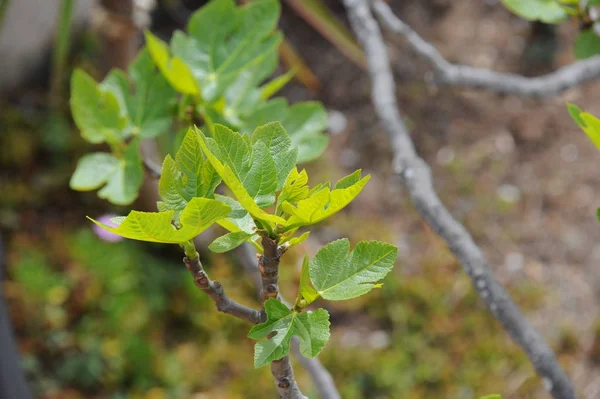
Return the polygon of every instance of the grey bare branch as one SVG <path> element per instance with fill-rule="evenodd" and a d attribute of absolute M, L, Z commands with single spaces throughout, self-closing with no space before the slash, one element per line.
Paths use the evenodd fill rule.
<path fill-rule="evenodd" d="M 453 64 L 446 60 L 434 46 L 425 40 L 414 30 L 394 14 L 389 5 L 380 0 L 375 0 L 373 4 L 374 11 L 386 27 L 393 32 L 404 36 L 414 51 L 428 61 L 434 69 L 436 81 L 441 84 L 463 87 L 480 88 L 500 93 L 534 97 L 540 97 L 556 95 L 565 90 L 593 80 L 600 77 L 600 55 L 565 66 L 553 72 L 543 76 L 530 78 L 510 73 L 501 73 L 482 68 L 477 68 L 465 65 Z"/>
<path fill-rule="evenodd" d="M 394 153 L 394 170 L 401 178 L 415 207 L 431 228 L 445 240 L 471 279 L 474 287 L 489 309 L 514 340 L 522 347 L 542 379 L 546 388 L 555 399 L 575 399 L 574 390 L 567 376 L 558 363 L 554 354 L 543 338 L 529 323 L 503 287 L 496 281 L 482 252 L 465 228 L 455 220 L 441 202 L 434 190 L 430 168 L 417 154 L 407 129 L 401 118 L 395 95 L 395 83 L 391 70 L 387 52 L 379 27 L 372 15 L 367 0 L 344 0 L 352 27 L 367 56 L 369 73 L 372 81 L 372 99 L 375 110 L 390 138 Z"/>

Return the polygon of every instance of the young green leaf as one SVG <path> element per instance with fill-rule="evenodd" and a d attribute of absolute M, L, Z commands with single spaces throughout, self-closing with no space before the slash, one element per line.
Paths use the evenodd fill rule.
<path fill-rule="evenodd" d="M 369 292 L 373 288 L 381 286 L 377 282 L 384 278 L 393 268 L 397 257 L 397 248 L 392 245 L 376 241 L 361 242 L 349 253 L 350 245 L 348 239 L 341 239 L 332 242 L 320 249 L 310 263 L 310 277 L 314 287 L 320 296 L 329 300 L 343 300 L 357 297 Z"/>
<path fill-rule="evenodd" d="M 176 90 L 182 93 L 187 94 L 196 95 L 200 93 L 194 77 L 186 64 L 180 57 L 176 56 L 170 57 L 169 50 L 167 44 L 155 36 L 150 31 L 145 32 L 146 43 L 151 57 L 163 75 Z"/>
<path fill-rule="evenodd" d="M 129 67 L 129 76 L 134 85 L 134 91 L 127 90 L 127 95 L 125 99 L 127 110 L 132 123 L 137 129 L 142 137 L 155 137 L 166 131 L 172 125 L 175 94 L 169 83 L 156 68 L 150 57 L 149 53 L 147 49 L 143 49 Z"/>
<path fill-rule="evenodd" d="M 600 150 L 600 120 L 589 113 L 583 111 L 573 104 L 568 104 L 568 109 L 570 114 L 573 119 L 578 125 L 588 136 L 596 146 Z"/>
<path fill-rule="evenodd" d="M 70 187 L 75 190 L 84 191 L 94 190 L 104 185 L 119 166 L 119 160 L 111 154 L 105 153 L 91 153 L 83 156 L 78 162 L 77 167 L 70 181 Z"/>
<path fill-rule="evenodd" d="M 159 194 L 163 200 L 162 209 L 181 211 L 192 198 L 199 197 L 212 197 L 215 188 L 220 183 L 220 178 L 210 163 L 203 154 L 200 144 L 199 134 L 195 129 L 190 128 L 184 138 L 174 160 L 168 154 L 163 164 L 161 176 L 159 183 Z"/>
<path fill-rule="evenodd" d="M 218 253 L 224 253 L 236 248 L 241 245 L 249 239 L 256 233 L 247 233 L 243 231 L 239 231 L 237 232 L 231 232 L 215 239 L 208 247 L 211 251 Z"/>
<path fill-rule="evenodd" d="M 297 148 L 298 152 L 298 163 L 307 162 L 315 159 L 322 154 L 328 143 L 328 136 L 322 133 L 328 126 L 327 114 L 322 104 L 315 102 L 301 102 L 289 107 L 286 99 L 280 98 L 275 98 L 267 102 L 257 105 L 244 121 L 244 125 L 240 130 L 248 132 L 256 127 L 272 121 L 279 121 L 289 134 L 293 148 Z"/>
<path fill-rule="evenodd" d="M 300 236 L 291 238 L 288 242 L 290 247 L 293 246 L 300 244 L 305 241 L 308 237 L 310 233 L 310 231 L 307 231 Z"/>
<path fill-rule="evenodd" d="M 251 234 L 255 232 L 257 228 L 251 215 L 242 206 L 239 202 L 229 197 L 215 194 L 215 198 L 229 206 L 231 211 L 227 219 L 222 219 L 217 223 L 231 232 L 235 232 L 242 231 Z"/>
<path fill-rule="evenodd" d="M 258 219 L 277 224 L 285 224 L 285 219 L 275 215 L 270 214 L 261 209 L 255 200 L 260 193 L 255 193 L 255 199 L 250 195 L 240 178 L 244 179 L 248 173 L 246 166 L 246 154 L 243 153 L 243 149 L 247 148 L 245 136 L 238 134 L 223 136 L 229 138 L 228 152 L 224 156 L 223 152 L 219 152 L 219 139 L 215 134 L 215 139 L 207 138 L 200 131 L 200 144 L 205 154 L 209 161 L 242 206 L 254 217 Z M 248 180 L 247 183 L 252 183 L 253 188 L 257 187 L 254 180 Z M 220 130 L 228 128 L 217 126 Z M 256 164 L 252 164 L 251 168 L 256 168 Z M 259 164 L 259 169 L 263 169 L 261 164 Z M 219 154 L 219 158 L 214 154 Z M 220 159 L 225 159 L 222 163 Z M 263 187 L 260 183 L 258 187 Z M 235 170 L 230 166 L 231 164 Z"/>
<path fill-rule="evenodd" d="M 308 181 L 307 171 L 303 170 L 299 173 L 297 168 L 293 168 L 289 174 L 277 199 L 277 210 L 279 210 L 280 206 L 283 202 L 287 202 L 293 205 L 297 204 L 297 202 L 308 197 L 309 189 L 307 185 Z"/>
<path fill-rule="evenodd" d="M 257 342 L 255 346 L 254 364 L 256 368 L 266 366 L 272 361 L 281 359 L 290 352 L 290 341 L 293 336 L 297 336 L 301 339 L 300 352 L 306 357 L 313 358 L 321 351 L 329 339 L 330 334 L 329 329 L 330 324 L 328 311 L 321 309 L 300 313 L 292 311 L 276 299 L 270 298 L 265 303 L 265 310 L 267 314 L 267 321 L 252 328 L 248 334 L 249 338 L 262 341 Z"/>
<path fill-rule="evenodd" d="M 143 181 L 143 169 L 139 147 L 139 140 L 132 140 L 122 153 L 116 170 L 107 178 L 107 183 L 98 193 L 99 197 L 107 200 L 116 205 L 127 205 L 133 202 L 137 198 L 139 190 Z"/>
<path fill-rule="evenodd" d="M 202 97 L 210 102 L 216 100 L 231 83 L 245 70 L 251 68 L 276 49 L 281 39 L 281 35 L 273 32 L 276 28 L 280 12 L 279 2 L 275 0 L 264 0 L 256 1 L 237 8 L 232 0 L 214 0 L 194 14 L 190 19 L 188 26 L 189 37 L 179 34 L 173 39 L 172 46 L 174 54 L 182 58 L 189 67 L 202 88 Z"/>
<path fill-rule="evenodd" d="M 600 53 L 600 37 L 595 33 L 594 29 L 591 29 L 580 32 L 577 38 L 574 43 L 574 54 L 577 59 L 585 59 L 593 56 Z"/>
<path fill-rule="evenodd" d="M 503 3 L 509 10 L 525 19 L 532 21 L 538 20 L 542 22 L 552 24 L 559 23 L 567 19 L 568 15 L 566 11 L 561 6 L 558 1 L 554 0 L 502 0 Z"/>
<path fill-rule="evenodd" d="M 110 91 L 102 90 L 94 79 L 82 70 L 76 69 L 73 73 L 71 81 L 71 109 L 75 123 L 80 130 L 83 138 L 93 144 L 97 144 L 105 142 L 114 143 L 120 142 L 124 139 L 123 135 L 123 131 L 128 125 L 127 118 L 121 114 L 121 108 L 116 95 Z"/>
<path fill-rule="evenodd" d="M 180 218 L 181 228 L 177 230 L 172 224 L 174 211 L 159 212 L 155 213 L 131 211 L 118 227 L 107 226 L 90 218 L 95 224 L 108 231 L 126 238 L 151 242 L 180 244 L 188 241 L 201 233 L 217 221 L 227 216 L 231 210 L 228 206 L 216 200 L 203 198 L 193 198 L 183 211 Z"/>
<path fill-rule="evenodd" d="M 295 77 L 296 72 L 293 68 L 287 72 L 279 76 L 267 83 L 260 87 L 261 99 L 266 100 L 271 97 L 280 90 L 291 81 Z"/>
<path fill-rule="evenodd" d="M 303 263 L 300 281 L 299 285 L 299 289 L 298 296 L 296 302 L 296 306 L 303 308 L 309 305 L 313 302 L 319 297 L 319 293 L 312 287 L 309 274 L 309 260 L 308 256 L 305 256 Z"/>
<path fill-rule="evenodd" d="M 353 184 L 345 188 L 330 190 L 326 185 L 317 191 L 313 192 L 309 198 L 298 201 L 296 208 L 288 202 L 282 203 L 282 208 L 287 214 L 293 215 L 287 220 L 286 230 L 296 227 L 309 225 L 317 223 L 329 217 L 345 207 L 360 193 L 370 178 L 370 174 Z"/>
<path fill-rule="evenodd" d="M 292 142 L 284 127 L 278 122 L 274 122 L 261 126 L 257 127 L 253 133 L 251 139 L 254 146 L 259 142 L 263 142 L 267 151 L 271 156 L 274 162 L 276 176 L 275 180 L 276 184 L 272 192 L 281 190 L 290 172 L 295 166 L 297 159 L 297 150 L 292 147 Z M 261 148 L 261 151 L 265 150 Z"/>

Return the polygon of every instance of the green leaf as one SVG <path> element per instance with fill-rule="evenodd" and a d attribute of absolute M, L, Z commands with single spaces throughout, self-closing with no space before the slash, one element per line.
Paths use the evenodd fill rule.
<path fill-rule="evenodd" d="M 127 127 L 127 118 L 121 114 L 121 108 L 116 95 L 110 91 L 101 89 L 95 80 L 82 70 L 76 69 L 73 73 L 71 81 L 71 97 L 70 101 L 71 109 L 75 123 L 80 130 L 83 138 L 93 144 L 97 144 L 105 142 L 114 143 L 121 142 L 123 139 L 122 131 Z"/>
<path fill-rule="evenodd" d="M 235 7 L 234 2 L 230 0 L 214 0 L 206 6 L 197 11 L 190 19 L 188 26 L 189 38 L 182 35 L 175 36 L 172 46 L 173 52 L 185 61 L 202 89 L 202 96 L 208 101 L 212 101 L 222 94 L 224 89 L 234 81 L 240 73 L 260 63 L 265 56 L 275 50 L 281 40 L 281 35 L 273 32 L 276 28 L 280 12 L 279 2 L 275 0 L 254 1 L 241 7 Z"/>
<path fill-rule="evenodd" d="M 267 100 L 284 87 L 288 83 L 295 77 L 296 71 L 292 69 L 286 73 L 279 76 L 267 83 L 260 88 L 261 93 L 261 97 L 263 100 Z"/>
<path fill-rule="evenodd" d="M 121 155 L 117 169 L 108 179 L 107 183 L 98 193 L 99 197 L 107 200 L 116 205 L 127 205 L 132 203 L 137 197 L 143 181 L 143 169 L 138 140 L 133 140 L 125 149 Z"/>
<path fill-rule="evenodd" d="M 341 179 L 335 184 L 334 189 L 334 190 L 341 189 L 345 189 L 359 182 L 361 178 L 361 170 L 358 170 L 353 173 Z"/>
<path fill-rule="evenodd" d="M 358 244 L 353 251 L 349 253 L 350 245 L 348 239 L 341 239 L 332 242 L 320 249 L 310 263 L 310 277 L 314 287 L 320 296 L 329 300 L 343 300 L 357 297 L 369 292 L 373 288 L 381 286 L 377 282 L 384 278 L 393 268 L 397 257 L 397 248 L 393 245 L 375 241 L 363 241 Z"/>
<path fill-rule="evenodd" d="M 308 181 L 307 171 L 303 170 L 299 173 L 297 168 L 293 168 L 289 174 L 279 195 L 277 201 L 277 209 L 279 209 L 281 203 L 287 202 L 293 205 L 297 204 L 297 202 L 308 197 L 309 193 L 309 189 L 307 185 Z"/>
<path fill-rule="evenodd" d="M 595 33 L 593 29 L 580 32 L 580 33 L 575 41 L 574 46 L 574 54 L 577 59 L 585 59 L 593 56 L 600 53 L 600 37 Z"/>
<path fill-rule="evenodd" d="M 567 105 L 568 111 L 570 115 L 577 124 L 579 127 L 584 128 L 585 126 L 583 119 L 581 119 L 580 115 L 583 111 L 578 107 L 575 105 L 571 103 L 567 103 Z"/>
<path fill-rule="evenodd" d="M 310 233 L 310 231 L 307 231 L 300 236 L 291 238 L 288 242 L 290 247 L 293 246 L 297 245 L 305 241 L 308 237 Z"/>
<path fill-rule="evenodd" d="M 329 138 L 323 132 L 327 127 L 328 123 L 327 114 L 322 104 L 315 102 L 301 102 L 289 107 L 286 99 L 280 98 L 275 98 L 267 102 L 261 104 L 254 108 L 252 113 L 245 119 L 242 130 L 248 132 L 258 126 L 275 121 L 279 121 L 288 133 L 292 142 L 292 147 L 298 149 L 298 163 L 307 162 L 315 159 L 321 155 L 327 146 Z"/>
<path fill-rule="evenodd" d="M 218 147 L 215 140 L 204 137 L 203 133 L 199 131 L 200 137 L 200 144 L 208 160 L 242 206 L 245 209 L 254 217 L 258 219 L 276 224 L 285 224 L 285 219 L 275 215 L 270 214 L 261 209 L 250 195 L 242 183 L 237 175 L 227 162 L 223 163 L 217 157 L 213 151 L 219 152 Z M 240 146 L 241 134 L 238 139 L 231 135 L 229 137 L 235 140 L 235 144 L 231 146 L 226 160 L 234 165 L 239 164 L 238 160 L 244 157 L 239 157 L 237 152 L 230 150 L 233 148 L 243 149 L 246 146 Z M 210 149 L 208 143 L 211 143 Z"/>
<path fill-rule="evenodd" d="M 223 253 L 231 250 L 236 248 L 244 243 L 256 233 L 247 233 L 243 231 L 239 231 L 237 232 L 231 232 L 215 239 L 208 247 L 211 251 L 218 253 Z"/>
<path fill-rule="evenodd" d="M 197 197 L 212 197 L 214 190 L 221 180 L 218 175 L 210 163 L 203 154 L 198 133 L 195 129 L 190 128 L 184 138 L 174 160 L 168 154 L 163 164 L 161 177 L 159 183 L 159 193 L 163 201 L 163 209 L 168 210 L 174 210 L 178 211 L 182 210 L 191 199 Z"/>
<path fill-rule="evenodd" d="M 301 163 L 310 161 L 319 157 L 323 152 L 327 146 L 329 139 L 323 132 L 328 126 L 328 120 L 327 113 L 321 103 L 317 102 L 303 102 L 292 105 L 288 110 L 286 117 L 280 122 L 288 132 L 292 141 L 292 146 L 298 148 L 298 162 Z"/>
<path fill-rule="evenodd" d="M 578 125 L 588 136 L 596 146 L 600 150 L 600 120 L 591 114 L 584 112 L 576 106 L 572 104 L 567 104 L 569 112 L 573 119 Z"/>
<path fill-rule="evenodd" d="M 561 7 L 558 1 L 554 0 L 502 0 L 503 3 L 509 10 L 525 19 L 532 21 L 538 20 L 545 23 L 554 24 L 564 21 L 568 16 L 567 12 Z"/>
<path fill-rule="evenodd" d="M 106 183 L 112 174 L 116 171 L 119 166 L 119 160 L 111 154 L 105 153 L 92 153 L 83 156 L 78 162 L 77 167 L 70 181 L 70 187 L 75 190 L 82 191 L 87 191 L 97 189 Z"/>
<path fill-rule="evenodd" d="M 168 45 L 150 32 L 146 30 L 145 35 L 147 47 L 151 57 L 163 75 L 174 88 L 181 93 L 195 95 L 200 93 L 195 80 L 190 70 L 184 61 L 178 56 L 170 57 Z"/>
<path fill-rule="evenodd" d="M 263 209 L 273 204 L 275 200 L 275 193 L 277 186 L 277 167 L 265 143 L 261 141 L 257 141 L 253 146 L 252 151 L 252 162 L 250 170 L 246 174 L 242 182 L 247 191 L 257 205 Z"/>
<path fill-rule="evenodd" d="M 223 219 L 218 222 L 221 226 L 232 232 L 242 231 L 251 234 L 255 232 L 257 228 L 251 215 L 243 208 L 239 202 L 229 197 L 215 194 L 215 198 L 229 206 L 231 211 L 227 219 Z"/>
<path fill-rule="evenodd" d="M 295 166 L 297 158 L 297 150 L 291 148 L 292 142 L 286 131 L 279 122 L 273 122 L 262 126 L 257 127 L 253 133 L 251 139 L 253 144 L 262 141 L 270 154 L 275 164 L 276 180 L 276 186 L 274 191 L 282 188 L 284 183 L 290 172 Z"/>
<path fill-rule="evenodd" d="M 218 220 L 227 216 L 231 210 L 228 206 L 216 200 L 203 198 L 193 198 L 183 211 L 180 218 L 181 228 L 177 229 L 171 224 L 175 211 L 158 212 L 154 213 L 131 211 L 118 227 L 107 226 L 90 218 L 95 224 L 108 231 L 123 237 L 142 241 L 179 244 L 189 241 L 204 231 Z"/>
<path fill-rule="evenodd" d="M 290 341 L 293 336 L 297 336 L 301 339 L 300 351 L 305 357 L 313 358 L 321 351 L 329 339 L 330 334 L 329 329 L 330 324 L 328 311 L 321 309 L 300 313 L 292 311 L 279 301 L 272 298 L 265 301 L 265 310 L 267 314 L 267 321 L 252 328 L 248 334 L 249 338 L 262 341 L 257 342 L 255 346 L 254 364 L 256 368 L 262 367 L 282 358 L 290 352 Z M 272 337 L 265 340 L 261 340 L 268 337 Z"/>
<path fill-rule="evenodd" d="M 479 398 L 482 399 L 502 399 L 500 395 L 494 394 L 493 395 L 489 395 Z"/>
<path fill-rule="evenodd" d="M 163 133 L 171 126 L 173 118 L 173 109 L 175 98 L 175 93 L 168 82 L 159 71 L 157 71 L 147 49 L 143 49 L 133 62 L 129 68 L 129 75 L 134 85 L 135 89 L 132 93 L 129 89 L 125 100 L 131 121 L 137 129 L 142 137 L 155 137 Z"/>
<path fill-rule="evenodd" d="M 348 187 L 331 191 L 328 187 L 324 186 L 320 190 L 313 192 L 309 198 L 298 201 L 296 208 L 288 202 L 282 203 L 282 209 L 287 213 L 292 215 L 288 220 L 286 228 L 288 230 L 294 227 L 310 225 L 317 223 L 331 216 L 341 210 L 347 205 L 359 194 L 370 179 L 370 175 L 368 175 Z"/>
<path fill-rule="evenodd" d="M 309 305 L 313 302 L 319 297 L 319 293 L 312 287 L 310 279 L 309 270 L 309 260 L 308 256 L 305 256 L 303 263 L 300 281 L 298 297 L 296 301 L 296 306 L 299 306 L 303 308 Z"/>

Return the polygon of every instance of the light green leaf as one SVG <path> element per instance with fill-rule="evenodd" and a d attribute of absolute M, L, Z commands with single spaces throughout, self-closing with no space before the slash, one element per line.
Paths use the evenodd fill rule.
<path fill-rule="evenodd" d="M 178 211 L 182 210 L 191 199 L 195 197 L 212 197 L 214 190 L 220 181 L 219 177 L 210 163 L 203 154 L 200 144 L 200 140 L 198 132 L 194 129 L 190 128 L 184 138 L 174 160 L 168 154 L 163 164 L 162 172 L 159 184 L 159 193 L 164 202 L 162 206 L 164 210 L 170 209 Z"/>
<path fill-rule="evenodd" d="M 329 329 L 330 324 L 328 311 L 321 309 L 300 313 L 290 310 L 278 300 L 272 298 L 265 301 L 265 310 L 267 314 L 267 321 L 252 328 L 247 336 L 252 339 L 260 340 L 255 346 L 254 364 L 256 368 L 268 365 L 273 361 L 281 359 L 289 353 L 291 336 L 297 336 L 301 339 L 300 352 L 306 357 L 313 358 L 321 351 L 329 339 L 330 334 Z M 275 333 L 270 339 L 261 340 Z"/>
<path fill-rule="evenodd" d="M 155 36 L 150 31 L 145 32 L 146 43 L 151 57 L 163 75 L 176 90 L 182 93 L 187 94 L 196 95 L 200 93 L 195 80 L 190 70 L 184 61 L 178 56 L 170 57 L 169 50 L 167 44 Z"/>
<path fill-rule="evenodd" d="M 568 111 L 570 115 L 577 124 L 579 127 L 584 128 L 585 124 L 583 120 L 581 119 L 580 115 L 583 111 L 577 106 L 571 103 L 567 103 L 567 105 Z"/>
<path fill-rule="evenodd" d="M 307 231 L 300 236 L 291 238 L 288 242 L 290 247 L 293 246 L 300 244 L 305 241 L 308 237 L 310 233 L 310 231 Z"/>
<path fill-rule="evenodd" d="M 126 238 L 151 242 L 180 244 L 189 241 L 204 231 L 218 220 L 227 216 L 231 210 L 228 206 L 216 200 L 201 198 L 193 198 L 183 211 L 180 218 L 181 228 L 177 230 L 172 224 L 174 211 L 151 213 L 147 212 L 131 211 L 118 227 L 107 226 L 90 218 L 95 224 L 108 231 Z"/>
<path fill-rule="evenodd" d="M 284 183 L 290 172 L 295 166 L 297 159 L 297 150 L 292 148 L 292 142 L 284 127 L 278 122 L 273 122 L 256 128 L 252 135 L 252 142 L 255 146 L 258 141 L 262 141 L 270 154 L 275 164 L 276 180 L 276 186 L 274 191 L 282 188 Z"/>
<path fill-rule="evenodd" d="M 285 219 L 268 213 L 260 208 L 249 194 L 236 174 L 228 164 L 222 163 L 208 146 L 206 142 L 213 139 L 208 139 L 198 130 L 201 139 L 200 144 L 207 158 L 221 178 L 231 191 L 242 206 L 245 209 L 254 217 L 258 219 L 276 224 L 285 224 Z M 216 144 L 210 147 L 216 148 Z"/>
<path fill-rule="evenodd" d="M 228 205 L 232 209 L 227 219 L 223 219 L 218 222 L 221 226 L 232 232 L 242 231 L 251 234 L 255 232 L 257 228 L 251 215 L 243 208 L 239 202 L 229 197 L 215 194 L 216 199 Z"/>
<path fill-rule="evenodd" d="M 567 104 L 569 113 L 573 119 L 578 125 L 588 136 L 596 146 L 600 150 L 600 120 L 591 114 L 583 111 L 573 104 Z"/>
<path fill-rule="evenodd" d="M 323 132 L 327 127 L 327 114 L 322 104 L 315 102 L 301 102 L 289 107 L 286 99 L 280 98 L 275 98 L 267 102 L 258 105 L 246 118 L 242 130 L 248 132 L 252 131 L 256 126 L 275 121 L 279 121 L 288 133 L 292 143 L 292 148 L 297 148 L 298 152 L 298 163 L 307 162 L 315 159 L 321 155 L 327 146 L 329 138 Z"/>
<path fill-rule="evenodd" d="M 326 185 L 321 189 L 312 193 L 311 197 L 298 201 L 296 208 L 288 202 L 282 203 L 282 208 L 287 214 L 293 215 L 288 219 L 286 230 L 296 227 L 309 225 L 317 223 L 331 216 L 341 210 L 353 200 L 362 190 L 371 177 L 368 175 L 348 187 L 331 191 Z"/>
<path fill-rule="evenodd" d="M 87 191 L 97 189 L 106 183 L 112 174 L 116 171 L 119 166 L 119 160 L 112 155 L 107 153 L 91 153 L 83 156 L 78 162 L 77 167 L 70 181 L 70 187 L 75 190 L 82 191 Z"/>
<path fill-rule="evenodd" d="M 236 248 L 241 245 L 249 239 L 256 233 L 248 233 L 241 231 L 236 232 L 231 232 L 215 239 L 208 247 L 211 251 L 218 253 L 223 253 L 231 250 Z"/>
<path fill-rule="evenodd" d="M 110 91 L 105 90 L 101 90 L 96 81 L 86 73 L 80 69 L 76 69 L 73 73 L 71 81 L 71 97 L 70 104 L 74 120 L 81 133 L 82 137 L 90 143 L 97 144 L 105 142 L 114 143 L 120 142 L 124 138 L 122 132 L 127 126 L 127 118 L 121 114 L 121 108 L 116 95 Z"/>
<path fill-rule="evenodd" d="M 127 205 L 132 203 L 137 197 L 143 181 L 143 169 L 138 140 L 132 140 L 121 155 L 122 157 L 116 170 L 108 179 L 107 183 L 98 193 L 99 197 L 107 200 L 116 205 Z"/>
<path fill-rule="evenodd" d="M 308 256 L 305 256 L 303 263 L 300 282 L 299 285 L 299 290 L 298 297 L 296 301 L 296 306 L 299 306 L 303 308 L 309 305 L 313 302 L 319 297 L 319 293 L 312 287 L 310 279 L 309 270 L 309 260 Z"/>
<path fill-rule="evenodd" d="M 600 38 L 593 29 L 591 29 L 580 32 L 577 38 L 574 43 L 574 54 L 577 59 L 585 59 L 591 57 L 600 53 Z"/>
<path fill-rule="evenodd" d="M 130 119 L 133 124 L 137 129 L 142 137 L 155 137 L 161 134 L 169 128 L 172 122 L 175 97 L 175 93 L 168 82 L 156 68 L 150 57 L 149 53 L 147 49 L 143 49 L 133 62 L 129 68 L 129 75 L 133 83 L 135 88 L 133 92 L 127 91 L 126 103 Z"/>
<path fill-rule="evenodd" d="M 392 245 L 376 241 L 363 241 L 358 244 L 353 251 L 349 253 L 350 245 L 348 239 L 341 239 L 332 242 L 320 249 L 310 263 L 310 277 L 314 287 L 320 296 L 329 300 L 344 300 L 360 296 L 368 292 L 373 288 L 380 286 L 377 282 L 384 278 L 393 269 L 397 256 L 397 248 Z"/>
<path fill-rule="evenodd" d="M 309 193 L 309 189 L 307 185 L 308 181 L 307 171 L 303 170 L 299 173 L 296 167 L 289 174 L 279 195 L 277 201 L 277 209 L 279 210 L 281 204 L 285 202 L 295 205 L 300 200 L 307 198 Z"/>
<path fill-rule="evenodd" d="M 561 7 L 558 1 L 554 0 L 502 0 L 503 3 L 509 10 L 525 19 L 532 21 L 540 20 L 539 21 L 551 24 L 559 23 L 568 18 L 567 12 Z"/>
<path fill-rule="evenodd" d="M 271 97 L 280 90 L 295 77 L 296 72 L 293 68 L 286 73 L 279 76 L 269 82 L 265 84 L 260 88 L 261 94 L 261 98 L 265 100 L 269 99 Z"/>
<path fill-rule="evenodd" d="M 489 395 L 479 398 L 482 399 L 502 399 L 500 395 L 495 394 L 493 395 Z"/>
<path fill-rule="evenodd" d="M 288 110 L 286 117 L 280 122 L 288 132 L 292 141 L 292 146 L 298 148 L 298 162 L 301 163 L 310 161 L 319 157 L 323 152 L 327 146 L 329 139 L 323 132 L 327 127 L 328 123 L 327 113 L 321 103 L 317 102 L 303 102 L 292 105 Z"/>
<path fill-rule="evenodd" d="M 257 141 L 253 146 L 252 151 L 252 161 L 251 168 L 245 176 L 242 182 L 247 191 L 257 205 L 263 209 L 273 204 L 275 200 L 275 193 L 277 186 L 277 170 L 276 165 L 265 143 L 261 141 Z"/>
<path fill-rule="evenodd" d="M 192 16 L 188 25 L 189 37 L 179 34 L 175 36 L 172 42 L 173 53 L 182 58 L 189 67 L 202 90 L 202 97 L 210 102 L 216 100 L 231 83 L 235 81 L 239 74 L 261 62 L 263 58 L 275 50 L 281 40 L 281 35 L 273 32 L 276 28 L 280 10 L 279 2 L 274 0 L 255 1 L 241 7 L 234 7 L 234 2 L 227 0 L 216 0 L 203 7 Z"/>
<path fill-rule="evenodd" d="M 344 189 L 349 187 L 359 182 L 361 178 L 361 170 L 358 170 L 353 173 L 341 179 L 335 184 L 334 189 L 334 190 L 339 189 Z"/>

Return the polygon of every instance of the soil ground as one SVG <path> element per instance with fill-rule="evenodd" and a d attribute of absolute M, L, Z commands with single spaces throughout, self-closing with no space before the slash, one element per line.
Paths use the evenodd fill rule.
<path fill-rule="evenodd" d="M 536 100 L 458 88 L 436 87 L 426 83 L 431 68 L 412 52 L 404 40 L 388 32 L 386 36 L 394 69 L 400 106 L 420 153 L 432 167 L 438 193 L 454 215 L 466 225 L 486 254 L 498 279 L 506 284 L 527 279 L 544 288 L 545 296 L 540 307 L 527 316 L 551 343 L 566 329 L 573 331 L 580 343 L 577 361 L 568 370 L 583 398 L 600 398 L 600 369 L 591 363 L 589 355 L 594 344 L 600 287 L 600 244 L 600 226 L 595 216 L 600 188 L 600 153 L 569 117 L 564 103 L 572 102 L 594 114 L 600 115 L 600 81 L 570 90 L 556 97 Z M 313 95 L 299 86 L 284 93 L 292 99 L 319 98 L 329 109 L 342 112 L 347 119 L 347 129 L 334 137 L 326 155 L 350 170 L 361 167 L 374 175 L 369 195 L 363 195 L 354 209 L 393 223 L 397 241 L 403 251 L 402 273 L 419 273 L 419 265 L 435 240 L 415 240 L 414 235 L 429 230 L 418 218 L 391 174 L 389 146 L 370 103 L 370 83 L 364 71 L 344 58 L 301 20 L 284 11 L 283 28 L 288 38 L 298 47 L 322 83 L 321 91 Z M 574 61 L 571 46 L 577 27 L 564 24 L 554 32 L 546 27 L 535 26 L 512 15 L 496 1 L 463 0 L 439 1 L 390 1 L 393 10 L 441 51 L 449 61 L 501 71 L 533 75 L 545 73 Z M 329 1 L 328 5 L 343 19 L 344 13 L 341 2 Z"/>

